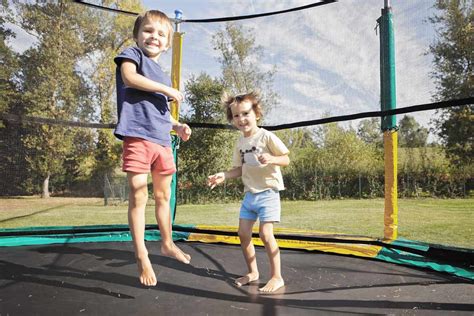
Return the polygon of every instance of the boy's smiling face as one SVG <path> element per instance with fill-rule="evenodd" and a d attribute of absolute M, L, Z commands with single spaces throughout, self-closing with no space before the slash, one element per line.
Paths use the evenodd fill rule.
<path fill-rule="evenodd" d="M 146 18 L 141 25 L 139 29 L 137 38 L 134 39 L 140 49 L 150 58 L 157 61 L 162 52 L 166 51 L 169 46 L 169 38 L 170 30 L 166 24 L 162 23 L 158 20 L 152 21 Z"/>
<path fill-rule="evenodd" d="M 251 102 L 247 100 L 241 101 L 243 102 L 236 103 L 231 106 L 231 109 L 233 117 L 232 121 L 233 125 L 237 128 L 243 133 L 244 137 L 248 137 L 254 135 L 258 130 L 257 122 L 260 117 L 257 117 Z"/>

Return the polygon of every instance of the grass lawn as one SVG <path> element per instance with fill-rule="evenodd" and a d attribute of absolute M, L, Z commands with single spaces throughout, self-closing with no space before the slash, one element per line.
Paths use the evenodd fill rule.
<path fill-rule="evenodd" d="M 114 224 L 127 224 L 127 204 L 104 206 L 101 198 L 58 198 L 42 199 L 35 197 L 23 197 L 19 198 L 0 198 L 0 228 L 43 226 L 72 226 Z M 474 199 L 403 199 L 399 200 L 399 237 L 409 239 L 474 249 Z M 292 228 L 377 237 L 383 237 L 383 217 L 384 199 L 367 200 L 292 201 L 282 201 L 282 220 L 276 227 Z M 176 224 L 229 225 L 238 226 L 239 203 L 228 204 L 178 205 Z M 151 200 L 146 213 L 147 223 L 154 224 L 154 207 Z"/>

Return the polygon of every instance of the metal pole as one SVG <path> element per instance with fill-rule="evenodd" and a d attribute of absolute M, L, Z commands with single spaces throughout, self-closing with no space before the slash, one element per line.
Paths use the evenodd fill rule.
<path fill-rule="evenodd" d="M 180 32 L 180 25 L 183 12 L 180 10 L 175 10 L 175 31 L 173 36 L 172 47 L 171 81 L 172 87 L 179 90 L 180 88 L 181 71 L 182 59 L 182 55 L 183 33 Z M 171 190 L 170 207 L 172 222 L 174 222 L 176 214 L 178 182 L 178 172 L 177 170 L 173 175 L 171 186 Z M 176 164 L 176 168 L 178 171 L 178 162 L 177 150 L 179 146 L 179 138 L 173 130 L 172 133 L 172 144 L 174 159 Z M 172 100 L 170 110 L 173 118 L 179 121 L 179 104 L 176 100 Z"/>
<path fill-rule="evenodd" d="M 176 89 L 180 88 L 181 67 L 182 61 L 182 53 L 183 33 L 180 32 L 180 25 L 182 18 L 183 11 L 179 10 L 175 10 L 175 20 L 174 18 L 175 26 L 175 31 L 173 36 L 172 49 L 172 60 L 171 75 L 172 87 Z M 177 101 L 173 101 L 171 105 L 171 115 L 177 120 L 179 120 L 179 105 Z"/>
<path fill-rule="evenodd" d="M 175 20 L 174 18 L 175 24 L 175 32 L 180 32 L 180 25 L 182 18 L 183 12 L 180 10 L 178 9 L 174 11 L 175 15 Z"/>

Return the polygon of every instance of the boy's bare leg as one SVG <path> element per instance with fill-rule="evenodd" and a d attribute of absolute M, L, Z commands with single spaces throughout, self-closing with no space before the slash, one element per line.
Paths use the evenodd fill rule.
<path fill-rule="evenodd" d="M 148 252 L 145 245 L 144 235 L 145 229 L 145 208 L 148 197 L 147 184 L 147 174 L 139 174 L 128 172 L 127 175 L 130 189 L 129 198 L 128 219 L 134 247 L 139 273 L 139 277 L 141 284 L 148 286 L 156 286 L 157 280 L 148 256 Z"/>
<path fill-rule="evenodd" d="M 238 286 L 242 286 L 251 282 L 255 281 L 259 279 L 259 275 L 256 258 L 255 248 L 252 241 L 252 229 L 255 221 L 243 219 L 239 219 L 239 236 L 242 250 L 246 264 L 248 268 L 249 273 L 235 280 L 235 284 Z"/>
<path fill-rule="evenodd" d="M 280 288 L 284 286 L 284 281 L 281 275 L 281 266 L 280 253 L 279 248 L 274 236 L 273 231 L 273 222 L 262 222 L 259 229 L 260 237 L 263 242 L 269 259 L 270 265 L 271 278 L 264 287 L 260 288 L 259 291 L 264 292 L 274 292 Z"/>
<path fill-rule="evenodd" d="M 162 175 L 155 173 L 152 174 L 153 179 L 155 206 L 155 214 L 159 227 L 162 240 L 161 253 L 166 256 L 174 258 L 183 263 L 189 264 L 191 259 L 190 255 L 185 253 L 180 249 L 177 246 L 173 241 L 172 236 L 172 228 L 170 210 L 170 205 L 169 207 L 171 191 L 170 184 L 171 186 L 172 175 Z"/>

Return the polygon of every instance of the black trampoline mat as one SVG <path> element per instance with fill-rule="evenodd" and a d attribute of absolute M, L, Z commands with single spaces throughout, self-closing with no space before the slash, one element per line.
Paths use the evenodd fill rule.
<path fill-rule="evenodd" d="M 282 273 L 287 285 L 275 294 L 258 294 L 258 287 L 263 286 L 269 277 L 268 261 L 263 248 L 257 247 L 257 259 L 261 277 L 259 282 L 238 288 L 232 284 L 232 279 L 246 273 L 246 266 L 239 246 L 196 243 L 179 243 L 180 248 L 192 255 L 191 265 L 186 265 L 159 254 L 160 242 L 148 242 L 147 246 L 158 280 L 157 287 L 143 287 L 139 283 L 133 250 L 131 242 L 112 242 L 108 243 L 80 243 L 0 248 L 0 315 L 174 315 L 267 315 L 362 314 L 445 315 L 453 312 L 457 315 L 472 315 L 474 311 L 474 283 L 440 273 L 397 265 L 374 260 L 294 250 L 282 250 Z"/>

